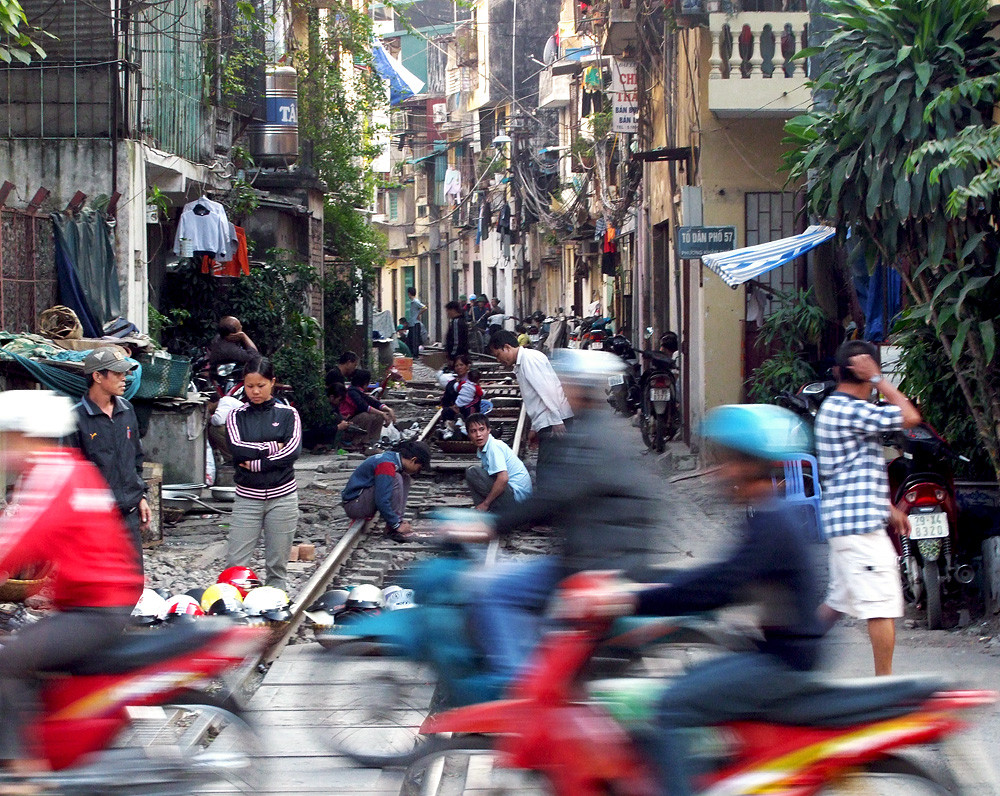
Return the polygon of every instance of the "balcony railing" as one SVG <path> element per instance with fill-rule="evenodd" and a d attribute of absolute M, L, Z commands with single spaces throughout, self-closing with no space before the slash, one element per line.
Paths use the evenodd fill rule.
<path fill-rule="evenodd" d="M 809 14 L 792 12 L 746 12 L 737 14 L 714 13 L 710 15 L 709 26 L 712 38 L 712 52 L 710 64 L 709 97 L 710 110 L 720 116 L 791 116 L 810 106 L 810 92 L 806 86 L 808 61 L 790 59 L 808 44 Z"/>

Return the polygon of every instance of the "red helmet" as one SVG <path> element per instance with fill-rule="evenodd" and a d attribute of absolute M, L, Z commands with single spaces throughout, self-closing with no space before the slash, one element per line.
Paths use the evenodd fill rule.
<path fill-rule="evenodd" d="M 254 588 L 262 585 L 260 580 L 250 568 L 243 566 L 233 566 L 226 569 L 218 576 L 217 583 L 227 583 L 233 585 L 240 593 L 241 597 L 245 597 L 250 590 Z"/>

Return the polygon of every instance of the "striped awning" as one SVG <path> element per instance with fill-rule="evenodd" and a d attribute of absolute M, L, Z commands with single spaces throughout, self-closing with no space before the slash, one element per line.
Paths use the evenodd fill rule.
<path fill-rule="evenodd" d="M 734 288 L 770 270 L 780 266 L 797 258 L 833 237 L 836 232 L 834 227 L 815 225 L 809 227 L 799 235 L 732 251 L 701 256 L 702 262 L 721 277 L 729 286 Z"/>

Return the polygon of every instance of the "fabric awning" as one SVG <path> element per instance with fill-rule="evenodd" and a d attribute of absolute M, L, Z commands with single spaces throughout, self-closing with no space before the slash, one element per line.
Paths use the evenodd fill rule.
<path fill-rule="evenodd" d="M 799 257 L 833 237 L 837 229 L 827 226 L 814 225 L 809 227 L 799 235 L 732 251 L 701 256 L 702 262 L 721 277 L 729 286 L 734 288 L 774 268 L 778 267 Z"/>

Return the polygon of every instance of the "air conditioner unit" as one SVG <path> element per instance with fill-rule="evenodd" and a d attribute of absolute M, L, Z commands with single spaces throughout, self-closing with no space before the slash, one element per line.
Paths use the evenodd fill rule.
<path fill-rule="evenodd" d="M 447 103 L 435 103 L 432 107 L 433 124 L 439 125 L 446 123 L 448 120 Z"/>

